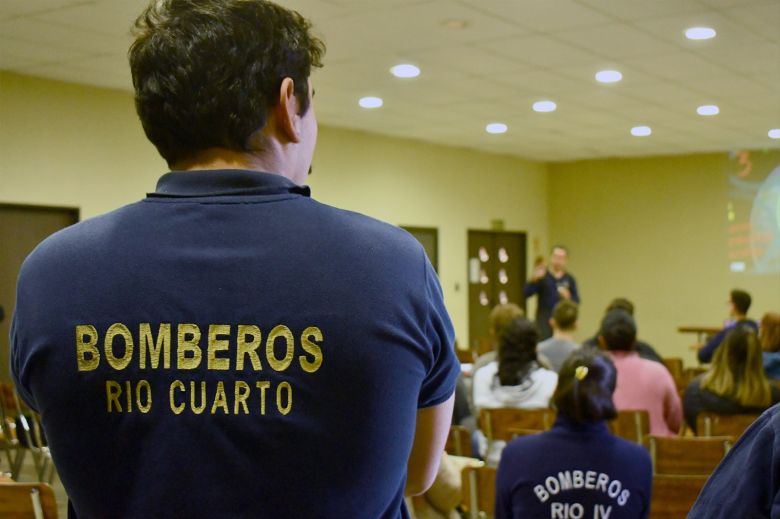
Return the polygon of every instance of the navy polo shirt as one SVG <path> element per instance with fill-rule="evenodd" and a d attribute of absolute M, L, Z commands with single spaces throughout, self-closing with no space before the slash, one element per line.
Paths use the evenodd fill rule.
<path fill-rule="evenodd" d="M 11 369 L 23 399 L 39 412 L 59 474 L 71 501 L 71 516 L 86 517 L 407 518 L 403 499 L 407 462 L 413 440 L 417 409 L 440 404 L 452 396 L 459 370 L 453 347 L 454 335 L 436 276 L 420 244 L 405 231 L 358 214 L 323 205 L 309 198 L 309 190 L 278 175 L 239 170 L 168 172 L 146 199 L 65 229 L 42 242 L 26 260 L 20 272 L 12 331 Z"/>
<path fill-rule="evenodd" d="M 580 424 L 560 415 L 550 431 L 513 440 L 503 451 L 497 474 L 495 519 L 526 519 L 558 517 L 570 517 L 614 519 L 643 519 L 648 517 L 652 485 L 652 468 L 649 453 L 642 447 L 610 434 L 604 421 Z"/>
<path fill-rule="evenodd" d="M 538 313 L 545 315 L 545 320 L 551 316 L 552 311 L 561 298 L 557 288 L 560 286 L 565 287 L 571 292 L 571 300 L 576 303 L 580 302 L 579 294 L 575 278 L 570 273 L 564 273 L 561 278 L 556 278 L 548 269 L 542 278 L 535 282 L 528 282 L 524 288 L 524 296 L 527 298 L 538 294 Z"/>

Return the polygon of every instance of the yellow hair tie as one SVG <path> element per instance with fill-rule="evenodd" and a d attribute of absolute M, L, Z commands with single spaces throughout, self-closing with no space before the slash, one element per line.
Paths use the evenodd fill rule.
<path fill-rule="evenodd" d="M 587 366 L 578 366 L 575 370 L 575 378 L 580 381 L 584 380 L 587 376 L 589 371 Z"/>

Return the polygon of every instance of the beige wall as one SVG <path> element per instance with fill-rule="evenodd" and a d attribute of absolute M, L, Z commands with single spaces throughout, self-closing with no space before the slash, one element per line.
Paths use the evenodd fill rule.
<path fill-rule="evenodd" d="M 754 300 L 751 314 L 758 317 L 769 309 L 780 310 L 780 275 L 737 274 L 729 271 L 726 223 L 728 154 L 724 153 L 661 158 L 596 160 L 549 165 L 550 240 L 567 244 L 571 248 L 570 266 L 580 285 L 583 299 L 580 337 L 585 338 L 596 329 L 604 308 L 613 297 L 626 296 L 636 303 L 640 335 L 666 356 L 682 356 L 687 362 L 695 362 L 687 346 L 695 341 L 693 336 L 679 334 L 675 329 L 681 325 L 720 325 L 726 316 L 726 303 L 730 288 L 743 288 L 752 293 Z M 780 152 L 755 153 L 763 164 L 780 164 Z"/>
<path fill-rule="evenodd" d="M 467 336 L 466 230 L 489 228 L 491 219 L 504 219 L 507 230 L 527 231 L 530 245 L 535 238 L 546 248 L 548 212 L 546 166 L 514 158 L 379 136 L 322 126 L 311 181 L 314 197 L 326 203 L 364 213 L 394 224 L 434 227 L 439 228 L 439 268 L 446 302 L 462 344 Z M 129 93 L 49 81 L 0 72 L 0 202 L 71 206 L 80 207 L 84 219 L 136 200 L 153 188 L 157 178 L 167 167 L 144 137 Z"/>

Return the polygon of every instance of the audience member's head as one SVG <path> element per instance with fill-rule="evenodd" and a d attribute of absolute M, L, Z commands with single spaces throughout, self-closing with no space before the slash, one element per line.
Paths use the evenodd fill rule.
<path fill-rule="evenodd" d="M 763 316 L 760 324 L 759 339 L 762 349 L 768 352 L 780 352 L 780 313 L 768 312 Z"/>
<path fill-rule="evenodd" d="M 539 334 L 534 323 L 523 317 L 517 317 L 508 323 L 499 339 L 498 358 L 498 376 L 501 385 L 508 386 L 517 385 L 529 375 L 537 359 L 536 346 L 539 338 Z"/>
<path fill-rule="evenodd" d="M 629 300 L 625 298 L 615 298 L 608 306 L 605 313 L 609 313 L 610 311 L 618 309 L 624 311 L 633 317 L 635 308 L 633 303 Z"/>
<path fill-rule="evenodd" d="M 312 67 L 319 67 L 325 51 L 323 43 L 311 34 L 311 24 L 297 13 L 268 1 L 258 0 L 184 1 L 165 0 L 152 3 L 136 22 L 134 33 L 136 38 L 128 53 L 135 92 L 136 108 L 146 134 L 170 166 L 196 159 L 204 152 L 215 149 L 225 149 L 243 153 L 260 154 L 266 151 L 265 135 L 260 131 L 265 127 L 271 108 L 279 105 L 281 89 L 286 79 L 297 101 L 298 115 L 307 114 L 310 102 L 309 78 Z"/>
<path fill-rule="evenodd" d="M 599 342 L 601 346 L 610 351 L 633 351 L 637 334 L 637 328 L 633 317 L 626 311 L 620 309 L 616 309 L 607 313 L 602 320 L 599 335 Z"/>
<path fill-rule="evenodd" d="M 491 335 L 495 341 L 498 341 L 503 332 L 509 323 L 514 319 L 525 316 L 524 311 L 517 305 L 513 303 L 496 305 L 491 311 L 489 317 Z"/>
<path fill-rule="evenodd" d="M 735 289 L 730 292 L 731 314 L 736 317 L 746 316 L 751 305 L 752 300 L 750 294 L 747 292 L 739 289 Z"/>
<path fill-rule="evenodd" d="M 551 268 L 556 271 L 563 271 L 566 269 L 566 265 L 568 257 L 568 250 L 565 246 L 561 245 L 556 245 L 552 247 L 551 252 L 550 259 L 549 263 Z"/>
<path fill-rule="evenodd" d="M 564 363 L 559 373 L 558 384 L 552 400 L 559 414 L 580 423 L 613 419 L 617 414 L 612 396 L 616 386 L 616 369 L 610 358 L 597 350 L 589 349 L 574 351 Z"/>
<path fill-rule="evenodd" d="M 552 316 L 550 320 L 550 324 L 553 329 L 565 332 L 575 331 L 578 318 L 578 305 L 571 300 L 563 299 L 557 303 L 553 310 Z"/>
<path fill-rule="evenodd" d="M 771 392 L 769 384 L 764 372 L 761 347 L 754 330 L 746 326 L 737 326 L 726 336 L 723 342 L 715 352 L 710 370 L 703 376 L 701 387 L 721 396 L 734 399 L 744 406 L 749 407 L 769 406 L 771 402 Z"/>

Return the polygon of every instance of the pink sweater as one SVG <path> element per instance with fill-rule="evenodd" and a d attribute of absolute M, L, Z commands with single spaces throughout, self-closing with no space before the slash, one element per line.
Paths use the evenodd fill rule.
<path fill-rule="evenodd" d="M 644 409 L 648 411 L 650 422 L 650 431 L 652 435 L 661 436 L 675 436 L 681 425 L 682 413 L 681 402 L 672 376 L 662 364 L 652 361 L 640 358 L 637 352 L 614 351 L 609 353 L 617 369 L 617 384 L 613 398 L 617 410 Z"/>

